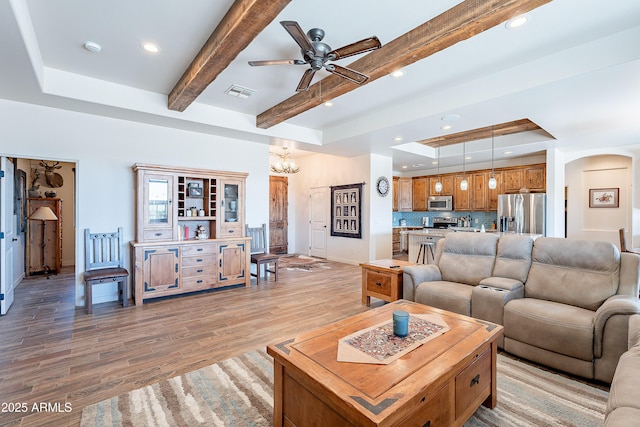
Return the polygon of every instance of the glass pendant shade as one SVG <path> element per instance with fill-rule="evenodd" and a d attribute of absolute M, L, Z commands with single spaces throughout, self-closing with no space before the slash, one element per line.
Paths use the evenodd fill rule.
<path fill-rule="evenodd" d="M 491 140 L 492 144 L 491 148 L 492 152 L 492 160 L 491 158 L 492 164 L 492 169 L 491 176 L 488 182 L 488 188 L 494 190 L 492 189 L 496 189 L 497 185 L 497 181 L 494 175 L 494 130 L 492 125 L 491 136 Z"/>
<path fill-rule="evenodd" d="M 492 175 L 488 182 L 488 188 L 491 189 L 496 189 L 497 185 L 497 181 L 493 174 Z"/>
<path fill-rule="evenodd" d="M 438 193 L 442 192 L 443 186 L 441 182 L 440 179 L 439 167 L 440 147 L 438 147 L 437 157 L 438 173 L 438 179 L 435 185 L 435 191 Z"/>
<path fill-rule="evenodd" d="M 463 143 L 463 178 L 461 182 L 460 183 L 460 190 L 464 191 L 468 190 L 468 183 L 466 179 L 466 171 L 465 164 L 466 158 L 465 160 L 466 154 L 465 143 Z"/>

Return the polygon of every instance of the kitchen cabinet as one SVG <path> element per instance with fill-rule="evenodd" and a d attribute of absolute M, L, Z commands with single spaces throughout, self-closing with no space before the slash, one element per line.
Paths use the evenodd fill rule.
<path fill-rule="evenodd" d="M 489 189 L 487 185 L 487 197 L 488 201 L 487 206 L 487 210 L 492 211 L 497 211 L 498 203 L 498 194 L 504 194 L 504 184 L 503 171 L 498 171 L 496 170 L 494 174 L 495 179 L 497 184 L 495 189 Z M 491 173 L 490 171 L 488 176 L 490 179 Z"/>
<path fill-rule="evenodd" d="M 487 209 L 488 181 L 490 177 L 490 173 L 484 172 L 476 172 L 472 174 L 472 180 L 469 187 L 472 192 L 471 197 L 471 209 L 474 211 L 483 211 Z"/>
<path fill-rule="evenodd" d="M 505 193 L 518 193 L 523 186 L 523 170 L 519 168 L 517 169 L 508 169 L 504 171 L 504 181 L 505 179 L 504 187 Z"/>
<path fill-rule="evenodd" d="M 398 211 L 412 211 L 413 206 L 412 203 L 412 178 L 398 178 Z"/>
<path fill-rule="evenodd" d="M 430 183 L 430 188 L 429 195 L 432 196 L 442 195 L 447 196 L 454 196 L 454 174 L 445 174 L 440 176 L 440 178 L 436 176 L 429 179 Z M 442 191 L 438 193 L 435 189 L 435 185 L 438 181 L 440 179 L 442 186 Z"/>
<path fill-rule="evenodd" d="M 398 187 L 399 189 L 398 182 L 398 177 L 393 177 L 392 182 L 392 210 L 394 211 L 398 211 Z"/>
<path fill-rule="evenodd" d="M 421 177 L 417 178 L 413 178 L 412 183 L 412 211 L 427 211 L 427 201 L 429 189 L 429 178 L 425 177 Z"/>
<path fill-rule="evenodd" d="M 455 182 L 453 202 L 454 204 L 454 210 L 461 211 L 471 211 L 471 201 L 473 190 L 473 174 L 467 173 L 464 175 L 460 174 L 455 176 Z M 460 184 L 463 179 L 466 179 L 468 183 L 468 190 L 460 190 Z"/>
<path fill-rule="evenodd" d="M 535 165 L 535 166 L 524 168 L 524 183 L 527 188 L 532 192 L 546 192 L 546 169 L 545 165 Z"/>

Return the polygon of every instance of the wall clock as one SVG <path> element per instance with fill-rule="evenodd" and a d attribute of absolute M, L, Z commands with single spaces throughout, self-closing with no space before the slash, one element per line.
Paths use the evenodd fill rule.
<path fill-rule="evenodd" d="M 389 194 L 390 186 L 388 179 L 383 176 L 378 178 L 376 186 L 377 191 L 379 195 L 383 197 Z"/>

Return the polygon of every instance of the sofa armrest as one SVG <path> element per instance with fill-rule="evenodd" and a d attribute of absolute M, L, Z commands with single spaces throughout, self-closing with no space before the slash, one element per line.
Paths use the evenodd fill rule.
<path fill-rule="evenodd" d="M 471 315 L 476 318 L 490 321 L 498 324 L 503 325 L 504 313 L 504 306 L 513 299 L 519 299 L 524 297 L 524 285 L 519 281 L 514 279 L 499 277 L 490 277 L 484 279 L 473 289 L 472 294 Z"/>
<path fill-rule="evenodd" d="M 515 298 L 522 298 L 524 295 L 524 290 L 523 283 L 520 281 L 515 279 L 500 277 L 490 277 L 486 278 L 479 282 L 479 285 L 483 285 L 489 287 L 501 289 L 509 291 L 516 291 L 516 293 L 521 293 Z"/>
<path fill-rule="evenodd" d="M 432 264 L 420 265 L 404 267 L 403 270 L 403 299 L 415 301 L 415 291 L 418 285 L 423 282 L 442 280 L 441 272 L 437 266 Z"/>
<path fill-rule="evenodd" d="M 635 347 L 640 347 L 640 314 L 635 314 L 629 317 L 629 321 L 628 344 L 628 349 Z"/>
<path fill-rule="evenodd" d="M 603 341 L 604 331 L 607 321 L 612 317 L 618 315 L 625 315 L 629 316 L 640 313 L 640 300 L 636 297 L 621 295 L 614 295 L 606 300 L 598 309 L 595 314 L 594 321 L 594 356 L 597 358 L 601 357 L 603 352 Z M 624 331 L 624 335 L 628 337 L 628 329 Z"/>

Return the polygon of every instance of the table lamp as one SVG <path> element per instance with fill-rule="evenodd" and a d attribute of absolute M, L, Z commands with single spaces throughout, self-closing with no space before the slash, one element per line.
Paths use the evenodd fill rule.
<path fill-rule="evenodd" d="M 58 218 L 55 214 L 50 207 L 45 206 L 41 206 L 28 218 L 31 220 L 37 220 L 42 222 L 41 231 L 42 242 L 41 245 L 41 262 L 44 274 L 47 274 L 47 279 L 49 279 L 50 267 L 45 264 L 45 248 L 46 244 L 45 235 L 45 221 L 58 220 Z"/>

